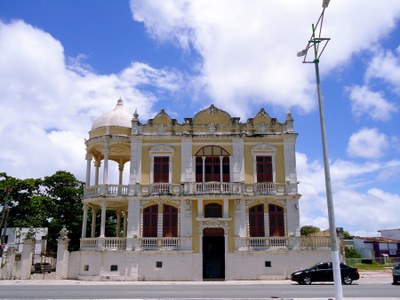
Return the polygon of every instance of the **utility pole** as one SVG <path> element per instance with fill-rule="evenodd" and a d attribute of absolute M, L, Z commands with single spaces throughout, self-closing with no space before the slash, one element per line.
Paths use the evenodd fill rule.
<path fill-rule="evenodd" d="M 324 19 L 325 9 L 328 7 L 330 0 L 323 0 L 322 6 L 323 10 L 316 24 L 312 24 L 312 35 L 304 49 L 297 53 L 298 57 L 304 57 L 303 63 L 312 63 L 315 65 L 315 69 L 317 89 L 319 109 L 321 133 L 324 166 L 326 193 L 330 235 L 331 241 L 331 251 L 335 292 L 335 300 L 343 300 L 343 292 L 341 278 L 340 267 L 339 250 L 336 229 L 332 192 L 330 170 L 327 141 L 325 122 L 323 100 L 321 89 L 319 69 L 319 64 L 321 55 L 330 39 L 321 37 L 323 23 Z M 308 49 L 312 49 L 314 54 L 311 60 L 307 60 L 307 54 L 309 53 Z"/>
<path fill-rule="evenodd" d="M 1 221 L 0 226 L 0 259 L 2 258 L 4 247 L 6 233 L 7 225 L 9 210 L 8 204 L 8 200 L 11 190 L 8 186 L 4 189 L 5 197 Z"/>

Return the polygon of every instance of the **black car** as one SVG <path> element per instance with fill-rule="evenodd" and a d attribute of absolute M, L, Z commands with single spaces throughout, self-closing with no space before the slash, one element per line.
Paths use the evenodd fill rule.
<path fill-rule="evenodd" d="M 396 265 L 395 265 L 392 270 L 393 282 L 393 284 L 397 284 L 397 282 L 400 282 L 400 263 Z"/>
<path fill-rule="evenodd" d="M 313 282 L 322 282 L 333 281 L 333 271 L 331 262 L 322 262 L 324 263 L 319 263 L 310 268 L 298 271 L 291 274 L 291 280 L 299 283 L 300 284 L 310 284 Z M 340 264 L 342 283 L 345 284 L 351 284 L 355 280 L 359 280 L 360 276 L 357 268 L 346 265 L 342 263 Z"/>
<path fill-rule="evenodd" d="M 37 273 L 51 273 L 52 269 L 52 267 L 50 263 L 35 263 L 33 267 L 34 267 L 34 272 Z"/>

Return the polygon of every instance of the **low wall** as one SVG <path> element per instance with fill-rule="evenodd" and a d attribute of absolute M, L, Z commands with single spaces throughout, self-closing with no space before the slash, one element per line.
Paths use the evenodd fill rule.
<path fill-rule="evenodd" d="M 278 279 L 284 279 L 289 278 L 292 272 L 309 267 L 319 262 L 327 261 L 331 261 L 331 252 L 326 250 L 320 251 L 311 251 L 303 250 L 289 251 L 281 250 L 283 251 L 272 252 L 264 251 L 247 253 L 243 252 L 229 253 L 226 257 L 226 280 L 255 280 Z"/>
<path fill-rule="evenodd" d="M 115 251 L 111 252 L 87 251 L 74 252 L 70 257 L 69 270 L 68 278 L 86 280 L 115 280 L 150 281 L 173 280 L 195 281 L 202 280 L 202 272 L 201 257 L 197 254 L 190 252 L 160 252 L 156 251 L 152 252 L 137 252 Z"/>
<path fill-rule="evenodd" d="M 189 252 L 143 251 L 138 252 L 114 251 L 81 251 L 71 253 L 70 257 L 68 278 L 86 280 L 119 280 L 142 281 L 203 281 L 202 254 Z M 316 251 L 306 250 L 284 250 L 280 251 L 260 251 L 227 253 L 225 257 L 225 280 L 252 280 L 283 279 L 288 278 L 292 272 L 311 266 L 319 262 L 331 260 L 331 252 L 327 250 Z"/>

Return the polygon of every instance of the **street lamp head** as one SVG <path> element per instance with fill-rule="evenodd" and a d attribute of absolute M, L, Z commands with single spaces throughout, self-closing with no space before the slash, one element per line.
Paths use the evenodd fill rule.
<path fill-rule="evenodd" d="M 297 53 L 297 57 L 302 57 L 306 55 L 307 54 L 307 50 L 309 49 L 304 49 L 302 50 Z"/>
<path fill-rule="evenodd" d="M 324 9 L 328 7 L 330 0 L 323 0 L 322 6 Z"/>

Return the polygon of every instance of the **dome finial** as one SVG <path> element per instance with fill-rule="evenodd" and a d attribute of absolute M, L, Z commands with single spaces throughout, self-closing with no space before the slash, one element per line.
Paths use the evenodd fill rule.
<path fill-rule="evenodd" d="M 133 115 L 134 119 L 134 120 L 138 120 L 139 114 L 137 112 L 137 108 L 135 108 L 135 111 Z"/>

